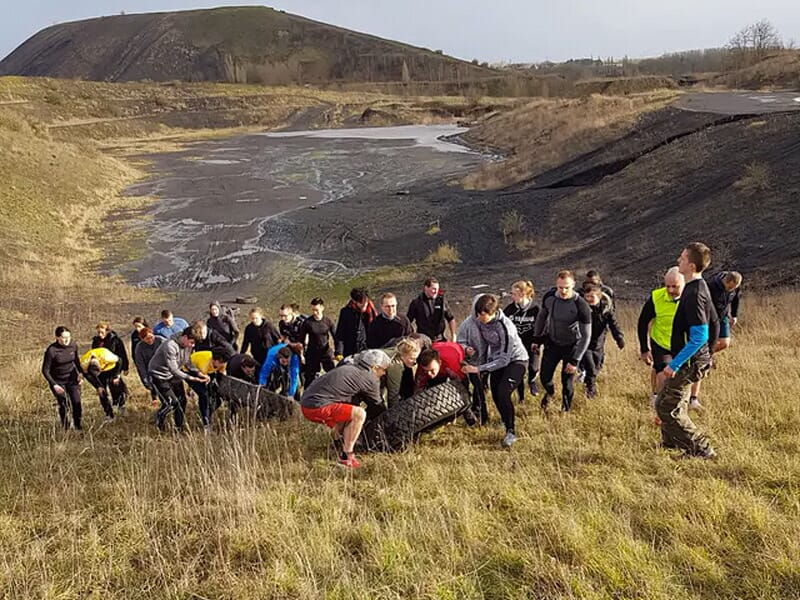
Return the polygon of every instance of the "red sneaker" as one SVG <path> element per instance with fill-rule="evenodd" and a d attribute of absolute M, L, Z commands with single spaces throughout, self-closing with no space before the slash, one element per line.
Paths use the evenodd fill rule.
<path fill-rule="evenodd" d="M 357 469 L 360 465 L 354 454 L 346 457 L 348 458 L 339 457 L 337 461 L 338 466 L 344 468 L 353 469 Z"/>

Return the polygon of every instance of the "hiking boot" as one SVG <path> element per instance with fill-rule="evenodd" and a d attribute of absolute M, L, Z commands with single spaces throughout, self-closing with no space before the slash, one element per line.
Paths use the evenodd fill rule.
<path fill-rule="evenodd" d="M 689 402 L 688 409 L 696 411 L 701 412 L 705 410 L 702 404 L 701 404 L 696 396 L 691 396 Z"/>
<path fill-rule="evenodd" d="M 535 381 L 531 381 L 529 384 L 529 388 L 530 394 L 534 397 L 538 396 L 539 392 L 538 386 Z"/>
<path fill-rule="evenodd" d="M 337 461 L 337 466 L 348 469 L 357 469 L 360 465 L 359 461 L 356 459 L 355 455 L 346 455 L 342 454 L 344 455 L 340 455 Z"/>
<path fill-rule="evenodd" d="M 507 431 L 500 445 L 504 448 L 510 448 L 517 440 L 516 435 L 511 431 Z"/>
<path fill-rule="evenodd" d="M 552 400 L 552 398 L 549 394 L 545 393 L 542 397 L 540 404 L 540 407 L 543 412 L 546 412 L 550 401 Z"/>

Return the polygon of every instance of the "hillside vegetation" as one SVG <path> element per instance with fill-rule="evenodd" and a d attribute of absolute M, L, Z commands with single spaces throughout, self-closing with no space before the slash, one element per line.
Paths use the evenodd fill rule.
<path fill-rule="evenodd" d="M 178 12 L 111 16 L 55 25 L 41 31 L 26 41 L 0 63 L 0 74 L 73 78 L 106 81 L 169 80 L 251 83 L 274 85 L 319 83 L 333 81 L 468 81 L 492 75 L 495 71 L 432 51 L 336 27 L 265 7 L 252 6 Z"/>

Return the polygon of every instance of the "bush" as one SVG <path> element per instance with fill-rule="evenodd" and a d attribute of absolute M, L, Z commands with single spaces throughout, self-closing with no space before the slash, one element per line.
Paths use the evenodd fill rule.
<path fill-rule="evenodd" d="M 460 259 L 460 255 L 457 248 L 448 242 L 443 242 L 424 259 L 424 263 L 435 264 L 452 264 L 461 262 Z"/>
<path fill-rule="evenodd" d="M 734 186 L 747 192 L 764 191 L 770 189 L 771 185 L 771 173 L 767 164 L 760 162 L 754 161 L 745 166 L 745 171 L 743 176 L 733 184 Z"/>
<path fill-rule="evenodd" d="M 504 243 L 508 244 L 516 236 L 520 234 L 524 231 L 525 221 L 524 216 L 516 210 L 512 210 L 504 213 L 501 217 L 499 227 L 504 239 Z"/>

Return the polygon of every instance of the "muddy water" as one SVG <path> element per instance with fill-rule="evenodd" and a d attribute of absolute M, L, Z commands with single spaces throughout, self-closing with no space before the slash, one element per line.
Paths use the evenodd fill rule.
<path fill-rule="evenodd" d="M 267 133 L 196 143 L 183 151 L 149 156 L 151 178 L 128 189 L 128 196 L 154 196 L 160 199 L 136 219 L 145 246 L 139 259 L 109 266 L 107 270 L 121 274 L 137 285 L 179 290 L 219 290 L 245 292 L 284 257 L 272 249 L 274 241 L 263 235 L 264 224 L 278 216 L 291 218 L 291 211 L 308 210 L 321 203 L 335 202 L 345 197 L 359 196 L 375 202 L 396 202 L 399 193 L 421 182 L 446 179 L 473 169 L 484 158 L 442 138 L 465 131 L 454 126 L 413 126 L 402 127 Z M 332 276 L 348 266 L 334 261 L 322 261 L 300 254 L 299 263 L 303 269 Z"/>

